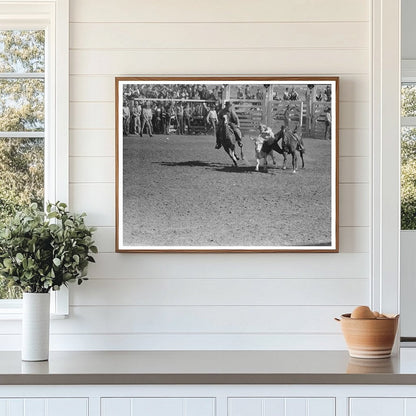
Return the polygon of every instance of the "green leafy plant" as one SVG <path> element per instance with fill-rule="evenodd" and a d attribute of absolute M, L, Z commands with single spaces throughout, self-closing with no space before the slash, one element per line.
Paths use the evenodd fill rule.
<path fill-rule="evenodd" d="M 71 214 L 64 203 L 58 202 L 54 204 L 48 203 L 45 213 L 39 210 L 37 204 L 32 204 L 18 212 L 12 217 L 6 220 L 0 231 L 0 275 L 10 287 L 17 286 L 25 292 L 36 293 L 46 293 L 51 290 L 57 290 L 63 285 L 67 286 L 69 282 L 77 281 L 80 285 L 86 277 L 89 262 L 95 262 L 91 254 L 98 252 L 91 235 L 96 230 L 85 225 L 84 220 L 85 214 Z"/>

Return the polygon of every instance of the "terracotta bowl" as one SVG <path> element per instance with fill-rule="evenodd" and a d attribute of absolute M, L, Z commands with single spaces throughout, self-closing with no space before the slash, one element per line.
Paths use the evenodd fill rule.
<path fill-rule="evenodd" d="M 352 319 L 350 314 L 343 314 L 340 319 L 342 331 L 348 347 L 350 356 L 356 358 L 365 358 L 369 359 L 380 358 L 387 358 L 391 356 L 391 352 L 394 342 L 398 325 L 399 315 L 389 317 L 380 319 Z"/>

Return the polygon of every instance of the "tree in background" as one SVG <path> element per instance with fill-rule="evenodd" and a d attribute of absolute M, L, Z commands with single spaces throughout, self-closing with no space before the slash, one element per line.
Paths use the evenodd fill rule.
<path fill-rule="evenodd" d="M 17 211 L 33 202 L 43 207 L 44 185 L 44 138 L 18 138 L 0 138 L 0 224 L 5 221 Z M 0 132 L 44 132 L 44 80 L 40 78 L 14 78 L 10 77 L 0 79 Z M 45 69 L 45 31 L 0 31 L 0 73 L 43 73 Z M 0 278 L 0 298 L 15 298 L 21 296 L 19 291 L 8 288 Z"/>
<path fill-rule="evenodd" d="M 406 230 L 412 230 L 416 229 L 416 128 L 403 127 L 401 138 L 401 229 Z M 416 86 L 413 84 L 405 84 L 402 86 L 401 103 L 401 113 L 402 117 L 416 117 Z"/>
<path fill-rule="evenodd" d="M 401 229 L 406 230 L 412 230 L 416 229 L 416 129 L 404 128 L 402 129 L 401 148 Z"/>

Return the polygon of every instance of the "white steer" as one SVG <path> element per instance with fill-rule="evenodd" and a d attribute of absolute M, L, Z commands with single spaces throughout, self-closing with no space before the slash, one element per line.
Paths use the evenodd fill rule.
<path fill-rule="evenodd" d="M 267 156 L 271 156 L 274 165 L 276 165 L 276 161 L 273 154 L 273 150 L 267 139 L 266 139 L 260 135 L 256 137 L 250 137 L 250 139 L 254 142 L 255 150 L 255 155 L 257 163 L 255 169 L 255 171 L 259 171 L 260 162 L 263 158 L 264 160 L 264 165 L 267 166 Z"/>

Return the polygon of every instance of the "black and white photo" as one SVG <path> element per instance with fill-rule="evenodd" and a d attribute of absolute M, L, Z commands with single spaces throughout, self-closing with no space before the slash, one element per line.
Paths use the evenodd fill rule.
<path fill-rule="evenodd" d="M 116 78 L 116 245 L 119 252 L 185 251 L 190 252 L 252 252 L 303 251 L 338 252 L 338 145 L 338 78 L 319 77 L 301 78 L 264 77 L 230 78 L 124 78 Z"/>

